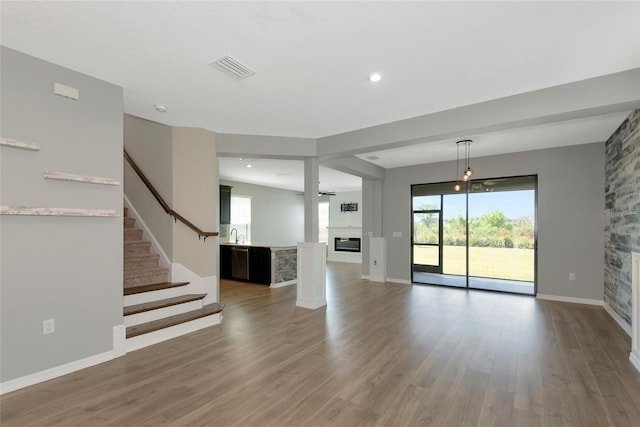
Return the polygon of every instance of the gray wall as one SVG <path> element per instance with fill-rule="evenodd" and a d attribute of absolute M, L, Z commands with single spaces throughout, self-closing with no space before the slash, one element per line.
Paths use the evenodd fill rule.
<path fill-rule="evenodd" d="M 281 245 L 293 245 L 304 241 L 304 197 L 299 192 L 224 180 L 220 180 L 220 184 L 232 186 L 232 195 L 251 196 L 252 211 L 251 241 L 258 243 Z"/>
<path fill-rule="evenodd" d="M 623 319 L 631 326 L 632 320 L 632 265 L 631 252 L 640 252 L 640 114 L 640 110 L 634 110 L 606 143 L 606 195 L 605 238 L 605 302 Z"/>
<path fill-rule="evenodd" d="M 604 240 L 602 231 L 604 208 L 604 143 L 591 144 L 470 159 L 478 178 L 485 178 L 531 174 L 538 174 L 538 293 L 560 296 L 599 300 L 603 300 Z M 455 178 L 456 162 L 444 162 L 435 164 L 420 165 L 387 170 L 387 177 L 383 185 L 383 233 L 387 240 L 387 259 L 387 277 L 404 280 L 411 280 L 410 241 L 411 237 L 410 184 L 450 181 Z M 569 281 L 569 272 L 576 272 L 576 281 Z M 392 232 L 402 232 L 402 237 L 392 237 Z"/>
<path fill-rule="evenodd" d="M 172 131 L 170 126 L 146 120 L 135 116 L 124 115 L 124 147 L 130 155 L 169 206 L 173 206 L 173 178 L 172 174 L 173 162 Z M 125 160 L 124 173 L 124 192 L 169 258 L 172 258 L 173 241 L 171 217 L 165 212 L 127 162 Z"/>
<path fill-rule="evenodd" d="M 123 220 L 118 218 L 1 216 L 0 220 L 1 340 L 1 381 L 7 381 L 112 350 L 113 327 L 122 324 L 123 248 Z M 41 145 L 41 152 L 31 152 L 0 147 L 1 205 L 113 209 L 122 214 L 122 187 L 47 180 L 43 179 L 43 171 L 58 171 L 87 175 L 110 177 L 122 181 L 122 124 L 123 100 L 121 88 L 3 47 L 1 51 L 1 108 L 2 137 L 33 142 Z M 80 101 L 75 101 L 52 94 L 53 81 L 80 89 Z M 42 335 L 42 320 L 55 319 L 56 333 Z"/>
<path fill-rule="evenodd" d="M 179 127 L 173 127 L 173 209 L 203 231 L 218 231 L 219 206 L 218 165 L 216 156 L 215 133 L 203 129 Z M 173 223 L 173 256 L 172 261 L 180 263 L 201 277 L 209 277 L 217 274 L 217 238 L 199 239 L 195 232 L 179 221 Z"/>

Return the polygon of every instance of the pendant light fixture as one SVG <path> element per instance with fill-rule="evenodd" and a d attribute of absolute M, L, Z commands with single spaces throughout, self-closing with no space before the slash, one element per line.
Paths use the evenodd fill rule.
<path fill-rule="evenodd" d="M 470 165 L 470 145 L 472 142 L 472 140 L 467 139 L 465 140 L 461 140 L 456 142 L 457 147 L 456 176 L 457 177 L 456 182 L 454 186 L 454 191 L 460 191 L 461 187 L 459 179 L 459 158 L 460 144 L 464 145 L 464 164 L 465 170 L 461 177 L 462 181 L 469 181 L 474 172 Z"/>

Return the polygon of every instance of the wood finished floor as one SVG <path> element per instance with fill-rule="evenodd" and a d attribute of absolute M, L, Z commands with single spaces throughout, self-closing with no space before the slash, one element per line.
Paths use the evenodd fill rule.
<path fill-rule="evenodd" d="M 630 339 L 602 308 L 538 300 L 530 297 L 416 285 L 370 283 L 360 279 L 359 265 L 329 263 L 328 272 L 327 308 L 313 311 L 295 307 L 295 287 L 276 288 L 226 281 L 221 283 L 221 302 L 226 303 L 223 324 L 131 353 L 122 358 L 2 396 L 1 402 L 1 426 L 379 426 L 640 426 L 640 376 L 628 361 Z"/>

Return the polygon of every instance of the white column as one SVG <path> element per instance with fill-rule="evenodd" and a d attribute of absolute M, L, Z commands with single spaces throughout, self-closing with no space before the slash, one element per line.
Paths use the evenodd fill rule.
<path fill-rule="evenodd" d="M 319 167 L 318 158 L 305 158 L 305 242 L 298 243 L 297 264 L 297 306 L 310 309 L 315 309 L 326 306 L 326 245 L 318 242 L 319 229 L 318 206 L 319 199 L 318 195 Z"/>
<path fill-rule="evenodd" d="M 315 242 L 302 242 L 298 244 L 297 263 L 297 296 L 296 305 L 303 308 L 316 309 L 327 305 L 326 298 L 326 244 Z"/>
<path fill-rule="evenodd" d="M 319 163 L 317 158 L 305 158 L 304 163 L 304 169 L 305 175 L 304 182 L 305 186 L 304 197 L 305 219 L 305 242 L 318 242 L 319 236 L 319 214 L 318 210 L 319 198 L 318 194 L 319 190 Z"/>

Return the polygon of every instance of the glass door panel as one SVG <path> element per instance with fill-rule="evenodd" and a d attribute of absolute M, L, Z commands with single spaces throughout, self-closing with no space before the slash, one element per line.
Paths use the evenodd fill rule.
<path fill-rule="evenodd" d="M 466 276 L 467 263 L 466 258 L 467 231 L 466 216 L 466 193 L 443 195 L 443 273 L 449 275 L 457 275 Z"/>
<path fill-rule="evenodd" d="M 503 178 L 472 182 L 469 193 L 469 286 L 477 289 L 506 290 L 510 292 L 533 294 L 535 275 L 535 177 L 517 177 L 515 178 Z"/>
<path fill-rule="evenodd" d="M 442 273 L 441 256 L 442 251 L 441 238 L 441 212 L 438 210 L 425 210 L 421 211 L 414 211 L 413 216 L 413 262 L 415 271 Z"/>

